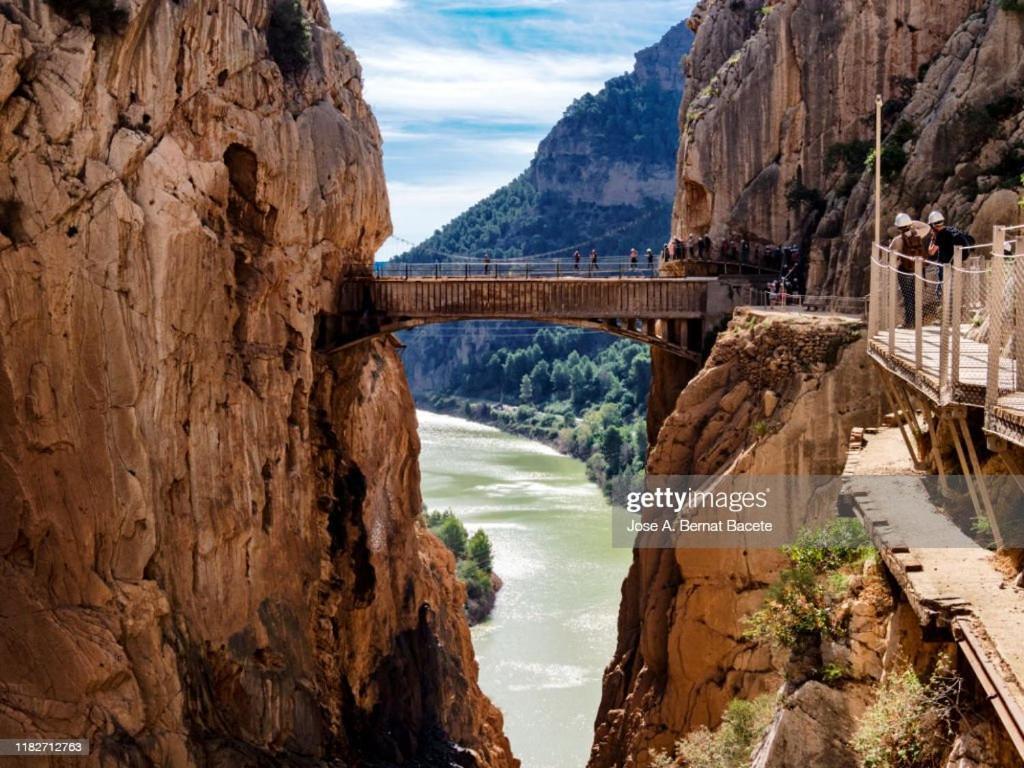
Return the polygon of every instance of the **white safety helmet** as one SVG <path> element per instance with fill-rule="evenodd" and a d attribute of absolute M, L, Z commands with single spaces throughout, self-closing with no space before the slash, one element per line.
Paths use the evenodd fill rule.
<path fill-rule="evenodd" d="M 928 223 L 931 227 L 937 224 L 943 224 L 945 221 L 945 217 L 940 211 L 936 210 L 931 212 L 928 218 Z"/>
<path fill-rule="evenodd" d="M 911 226 L 913 222 L 911 218 L 908 214 L 904 213 L 899 213 L 895 220 L 895 226 L 899 229 L 903 229 Z"/>

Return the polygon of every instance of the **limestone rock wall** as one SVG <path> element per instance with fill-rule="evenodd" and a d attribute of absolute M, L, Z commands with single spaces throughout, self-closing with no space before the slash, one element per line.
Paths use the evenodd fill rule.
<path fill-rule="evenodd" d="M 311 21 L 312 59 L 308 72 L 285 77 L 267 52 L 268 0 L 192 3 L 131 0 L 123 28 L 92 32 L 87 18 L 66 20 L 42 0 L 0 1 L 0 670 L 0 735 L 89 737 L 95 765 L 367 764 L 442 754 L 461 765 L 512 766 L 499 715 L 480 692 L 452 559 L 415 521 L 420 508 L 414 410 L 397 356 L 383 341 L 329 360 L 314 351 L 317 314 L 330 309 L 346 269 L 365 269 L 390 229 L 377 126 L 361 95 L 361 72 L 317 0 L 302 3 Z"/>
<path fill-rule="evenodd" d="M 1024 170 L 1024 104 L 1020 97 L 1024 80 L 1024 14 L 999 8 L 996 0 L 951 0 L 944 2 L 871 0 L 783 0 L 779 2 L 703 0 L 690 22 L 697 35 L 687 64 L 688 84 L 680 119 L 682 134 L 674 224 L 676 235 L 709 231 L 714 239 L 735 233 L 764 243 L 800 243 L 811 253 L 810 291 L 856 295 L 866 292 L 866 270 L 873 229 L 873 171 L 864 167 L 867 147 L 852 151 L 849 162 L 842 160 L 842 148 L 857 140 L 874 142 L 874 99 L 877 92 L 885 99 L 885 136 L 892 141 L 893 173 L 886 181 L 882 213 L 886 233 L 898 209 L 923 217 L 935 206 L 944 209 L 949 219 L 987 242 L 992 223 L 1016 223 L 1019 177 Z M 803 191 L 802 202 L 786 196 L 789 191 Z"/>
<path fill-rule="evenodd" d="M 764 475 L 840 475 L 844 466 L 849 431 L 855 425 L 875 423 L 880 415 L 879 393 L 872 387 L 860 321 L 740 310 L 713 349 L 708 363 L 679 396 L 652 449 L 647 471 L 656 474 L 710 474 L 732 471 Z M 742 640 L 742 620 L 760 605 L 765 589 L 785 561 L 775 550 L 638 550 L 624 586 L 616 653 L 606 672 L 591 767 L 648 766 L 652 750 L 667 750 L 680 736 L 701 725 L 716 726 L 727 703 L 735 697 L 748 698 L 776 689 L 779 679 L 769 650 Z"/>

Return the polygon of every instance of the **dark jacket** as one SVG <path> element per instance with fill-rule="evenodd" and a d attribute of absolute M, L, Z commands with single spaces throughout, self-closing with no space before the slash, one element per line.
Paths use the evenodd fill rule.
<path fill-rule="evenodd" d="M 952 262 L 954 255 L 954 250 L 956 246 L 966 247 L 972 244 L 970 238 L 962 231 L 954 227 L 948 226 L 937 232 L 933 230 L 932 237 L 934 243 L 939 247 L 938 261 L 944 264 Z"/>

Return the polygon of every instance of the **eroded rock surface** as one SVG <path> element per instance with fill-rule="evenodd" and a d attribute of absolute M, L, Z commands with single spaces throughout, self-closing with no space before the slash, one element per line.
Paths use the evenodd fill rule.
<path fill-rule="evenodd" d="M 681 117 L 683 132 L 674 226 L 677 235 L 709 231 L 714 239 L 737 234 L 765 243 L 800 243 L 810 252 L 809 293 L 864 295 L 873 225 L 873 171 L 863 166 L 874 141 L 874 95 L 882 94 L 891 169 L 884 184 L 883 221 L 886 233 L 898 209 L 924 218 L 934 206 L 943 209 L 949 219 L 987 243 L 994 223 L 1017 224 L 1021 167 L 1024 162 L 1024 56 L 1024 20 L 1018 11 L 1000 9 L 997 0 L 950 0 L 938 3 L 921 0 L 784 0 L 780 2 L 703 0 L 690 22 L 697 35 L 687 64 L 689 80 Z"/>
<path fill-rule="evenodd" d="M 330 26 L 320 0 L 302 3 L 313 25 L 309 71 L 285 78 L 267 51 L 270 2 L 182 3 L 133 0 L 123 30 L 93 34 L 85 18 L 68 21 L 43 2 L 0 2 L 0 669 L 0 735 L 91 738 L 94 765 L 233 765 L 388 762 L 440 754 L 460 765 L 512 766 L 499 714 L 480 693 L 452 557 L 415 523 L 420 507 L 414 409 L 397 356 L 384 341 L 327 360 L 314 351 L 317 314 L 330 309 L 346 269 L 365 269 L 390 228 L 377 125 L 361 96 L 360 66 Z"/>
<path fill-rule="evenodd" d="M 607 671 L 591 766 L 647 766 L 653 751 L 669 749 L 678 738 L 701 725 L 716 727 L 726 705 L 735 697 L 749 699 L 778 688 L 779 676 L 770 650 L 743 639 L 743 619 L 760 606 L 767 586 L 787 561 L 776 550 L 645 550 L 638 551 L 624 586 L 616 654 Z M 873 423 L 879 418 L 879 394 L 872 388 L 860 322 L 846 319 L 740 311 L 718 341 L 706 366 L 678 397 L 674 413 L 665 421 L 651 454 L 648 470 L 655 474 L 712 474 L 727 470 L 763 475 L 840 475 L 845 463 L 848 433 L 854 425 Z"/>

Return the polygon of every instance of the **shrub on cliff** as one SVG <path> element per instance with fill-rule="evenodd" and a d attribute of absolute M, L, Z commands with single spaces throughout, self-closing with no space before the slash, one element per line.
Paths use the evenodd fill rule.
<path fill-rule="evenodd" d="M 466 588 L 467 595 L 465 609 L 472 626 L 486 619 L 494 608 L 495 594 L 502 582 L 492 573 L 492 548 L 488 535 L 482 530 L 478 530 L 469 538 L 463 524 L 450 509 L 443 512 L 429 512 L 424 510 L 423 521 L 429 530 L 437 536 L 456 557 L 456 575 Z"/>
<path fill-rule="evenodd" d="M 910 669 L 890 674 L 879 687 L 874 702 L 863 715 L 852 743 L 865 768 L 923 768 L 939 764 L 953 737 L 953 722 L 960 690 L 960 679 L 950 672 L 947 664 L 941 663 L 926 684 Z"/>
<path fill-rule="evenodd" d="M 753 752 L 759 745 L 773 718 L 775 709 L 775 696 L 766 695 L 750 701 L 735 699 L 729 704 L 723 716 L 721 725 L 714 731 L 701 727 L 676 743 L 674 755 L 655 753 L 651 768 L 673 768 L 681 763 L 688 768 L 746 768 L 750 765 Z"/>
<path fill-rule="evenodd" d="M 273 58 L 285 76 L 306 71 L 311 61 L 311 31 L 309 22 L 299 0 L 278 0 L 273 7 L 267 34 L 268 47 Z"/>
<path fill-rule="evenodd" d="M 468 537 L 465 527 L 459 519 L 449 509 L 438 518 L 434 517 L 437 513 L 431 513 L 428 517 L 428 526 L 454 555 L 458 560 L 465 557 Z"/>
<path fill-rule="evenodd" d="M 484 573 L 491 574 L 493 567 L 493 556 L 491 544 L 489 538 L 485 532 L 481 529 L 476 532 L 469 540 L 467 548 L 468 558 L 474 562 Z"/>
<path fill-rule="evenodd" d="M 745 634 L 749 639 L 767 642 L 779 647 L 794 649 L 801 647 L 811 638 L 835 635 L 839 630 L 830 611 L 830 597 L 838 580 L 834 577 L 848 566 L 858 565 L 875 553 L 863 528 L 856 520 L 837 519 L 822 527 L 802 530 L 793 545 L 784 549 L 792 567 L 782 571 L 777 581 L 770 586 L 763 606 L 747 618 Z"/>
<path fill-rule="evenodd" d="M 59 14 L 73 23 L 78 23 L 84 16 L 88 16 L 90 30 L 97 34 L 117 33 L 123 30 L 129 19 L 129 15 L 127 11 L 117 6 L 114 0 L 47 0 L 48 4 Z"/>

